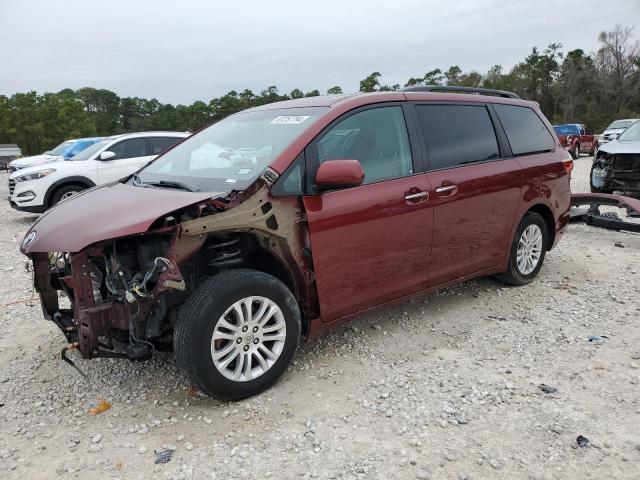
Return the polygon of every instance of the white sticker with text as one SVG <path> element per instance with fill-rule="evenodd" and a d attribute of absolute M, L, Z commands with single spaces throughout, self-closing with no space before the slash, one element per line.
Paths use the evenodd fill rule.
<path fill-rule="evenodd" d="M 300 124 L 309 118 L 309 116 L 278 116 L 269 123 L 274 124 Z"/>

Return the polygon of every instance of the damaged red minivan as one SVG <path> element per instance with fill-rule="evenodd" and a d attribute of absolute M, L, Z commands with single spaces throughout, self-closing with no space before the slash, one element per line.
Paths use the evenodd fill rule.
<path fill-rule="evenodd" d="M 281 376 L 291 361 L 301 336 L 312 336 L 369 309 L 480 276 L 495 275 L 507 283 L 521 286 L 537 276 L 547 252 L 557 243 L 569 220 L 571 161 L 536 104 L 506 92 L 473 89 L 469 94 L 420 87 L 399 92 L 313 97 L 260 106 L 233 115 L 189 137 L 132 176 L 79 193 L 42 215 L 27 232 L 20 249 L 31 258 L 45 317 L 60 327 L 68 342 L 61 355 L 77 348 L 83 358 L 110 357 L 145 360 L 157 350 L 173 348 L 179 366 L 202 392 L 224 399 L 240 399 L 263 391 Z M 60 291 L 70 300 L 59 304 Z"/>

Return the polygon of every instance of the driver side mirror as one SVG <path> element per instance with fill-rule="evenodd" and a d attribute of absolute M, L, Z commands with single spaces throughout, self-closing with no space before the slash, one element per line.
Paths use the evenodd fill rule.
<path fill-rule="evenodd" d="M 101 160 L 109 160 L 115 157 L 116 155 L 114 152 L 110 151 L 104 151 L 99 155 L 98 159 Z"/>
<path fill-rule="evenodd" d="M 323 189 L 331 189 L 352 187 L 359 186 L 363 183 L 365 176 L 364 171 L 359 161 L 351 159 L 349 160 L 329 160 L 322 163 L 319 167 L 316 173 L 315 182 L 318 188 Z"/>

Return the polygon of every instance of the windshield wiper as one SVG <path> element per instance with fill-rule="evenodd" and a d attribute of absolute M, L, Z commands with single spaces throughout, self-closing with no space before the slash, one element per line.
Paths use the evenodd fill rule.
<path fill-rule="evenodd" d="M 178 181 L 168 181 L 162 180 L 155 182 L 141 182 L 137 174 L 134 178 L 134 182 L 138 181 L 137 185 L 149 185 L 159 187 L 175 188 L 185 190 L 191 192 L 199 192 L 199 189 Z"/>

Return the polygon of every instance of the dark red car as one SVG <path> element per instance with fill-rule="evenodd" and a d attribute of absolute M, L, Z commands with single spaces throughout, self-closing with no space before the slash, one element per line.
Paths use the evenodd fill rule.
<path fill-rule="evenodd" d="M 573 159 L 577 159 L 581 153 L 585 153 L 589 155 L 593 156 L 598 147 L 598 141 L 596 136 L 585 127 L 587 126 L 580 124 L 565 124 L 561 125 L 554 125 L 554 129 L 560 142 L 563 146 L 571 155 Z"/>
<path fill-rule="evenodd" d="M 45 213 L 29 230 L 20 248 L 32 259 L 45 316 L 61 328 L 71 348 L 78 348 L 83 357 L 118 357 L 139 360 L 149 358 L 156 349 L 173 348 L 179 365 L 200 390 L 225 399 L 237 399 L 258 393 L 274 383 L 290 364 L 301 335 L 312 336 L 370 309 L 481 276 L 496 275 L 507 283 L 521 285 L 531 281 L 540 271 L 546 252 L 557 243 L 569 220 L 570 197 L 569 180 L 572 163 L 536 104 L 504 92 L 472 90 L 475 95 L 434 92 L 425 87 L 410 91 L 306 98 L 257 107 L 231 116 L 186 139 L 133 176 L 80 193 Z M 60 290 L 72 301 L 69 309 L 57 304 Z"/>

